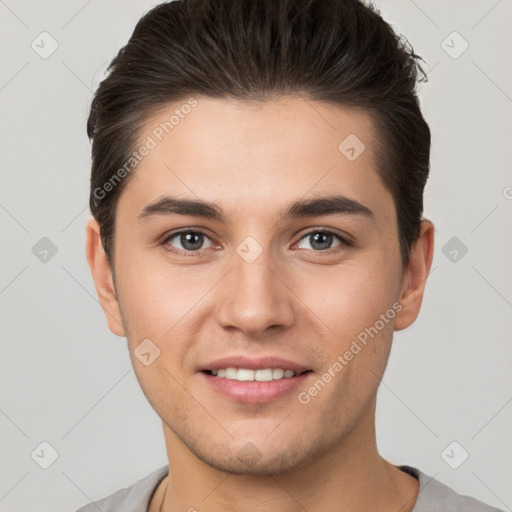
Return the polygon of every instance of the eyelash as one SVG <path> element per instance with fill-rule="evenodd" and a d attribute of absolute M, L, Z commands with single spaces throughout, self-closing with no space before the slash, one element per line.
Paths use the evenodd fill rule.
<path fill-rule="evenodd" d="M 170 239 L 182 234 L 201 234 L 207 238 L 211 238 L 205 232 L 200 229 L 185 229 L 172 233 L 163 240 L 162 245 L 167 246 L 166 249 L 176 254 L 188 257 L 194 257 L 201 256 L 203 250 L 189 251 L 184 251 L 167 245 Z M 299 241 L 304 239 L 311 235 L 319 233 L 326 234 L 331 234 L 338 238 L 340 245 L 324 250 L 311 250 L 312 252 L 319 253 L 326 253 L 338 249 L 351 247 L 354 244 L 335 230 L 330 228 L 323 228 L 311 230 L 301 236 Z"/>

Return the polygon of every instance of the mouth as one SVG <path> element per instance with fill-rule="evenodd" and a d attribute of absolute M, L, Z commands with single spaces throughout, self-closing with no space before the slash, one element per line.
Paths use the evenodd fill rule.
<path fill-rule="evenodd" d="M 306 389 L 307 381 L 314 374 L 312 369 L 297 371 L 286 368 L 261 368 L 255 369 L 247 368 L 228 367 L 209 370 L 200 370 L 199 375 L 203 377 L 205 383 L 216 395 L 235 403 L 248 404 L 267 404 L 291 396 L 295 390 L 297 394 L 300 389 Z"/>
<path fill-rule="evenodd" d="M 302 363 L 275 355 L 269 355 L 262 357 L 251 357 L 246 354 L 236 354 L 211 361 L 196 369 L 203 381 L 216 395 L 234 402 L 249 404 L 262 404 L 271 402 L 290 395 L 297 388 L 306 386 L 306 382 L 314 373 L 313 369 Z"/>
<path fill-rule="evenodd" d="M 203 373 L 214 377 L 243 382 L 267 382 L 296 378 L 313 371 L 311 369 L 300 371 L 295 371 L 290 369 L 280 368 L 263 368 L 257 369 L 228 367 L 226 368 L 220 368 L 216 370 L 203 370 Z"/>

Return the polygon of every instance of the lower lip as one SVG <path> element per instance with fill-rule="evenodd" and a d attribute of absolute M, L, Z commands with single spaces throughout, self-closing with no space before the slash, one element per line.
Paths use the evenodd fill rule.
<path fill-rule="evenodd" d="M 286 395 L 299 387 L 304 385 L 305 381 L 313 372 L 304 373 L 297 377 L 287 378 L 263 382 L 257 381 L 241 381 L 213 376 L 203 372 L 200 372 L 202 376 L 211 387 L 217 392 L 229 398 L 234 401 L 250 404 L 261 404 L 270 402 Z"/>

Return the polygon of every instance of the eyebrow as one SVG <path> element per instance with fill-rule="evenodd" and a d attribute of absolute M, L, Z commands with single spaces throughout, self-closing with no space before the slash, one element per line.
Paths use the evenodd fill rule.
<path fill-rule="evenodd" d="M 375 221 L 375 215 L 373 211 L 358 201 L 339 195 L 299 200 L 290 205 L 287 209 L 279 213 L 278 217 L 280 221 L 296 218 L 340 214 L 361 216 Z M 159 215 L 187 215 L 201 217 L 226 222 L 225 215 L 219 205 L 201 200 L 182 199 L 166 196 L 146 206 L 138 217 L 140 221 Z"/>

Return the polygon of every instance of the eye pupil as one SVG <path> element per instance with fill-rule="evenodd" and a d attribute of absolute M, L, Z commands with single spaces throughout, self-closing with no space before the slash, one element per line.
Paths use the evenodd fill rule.
<path fill-rule="evenodd" d="M 310 242 L 312 247 L 322 250 L 323 249 L 328 249 L 332 243 L 332 239 L 333 235 L 329 233 L 318 232 L 310 236 Z M 316 243 L 320 244 L 320 247 L 313 245 Z"/>
<path fill-rule="evenodd" d="M 180 240 L 183 247 L 188 250 L 196 250 L 200 248 L 202 244 L 203 240 L 203 235 L 200 233 L 195 233 L 189 232 L 191 233 L 185 233 L 181 235 Z"/>

